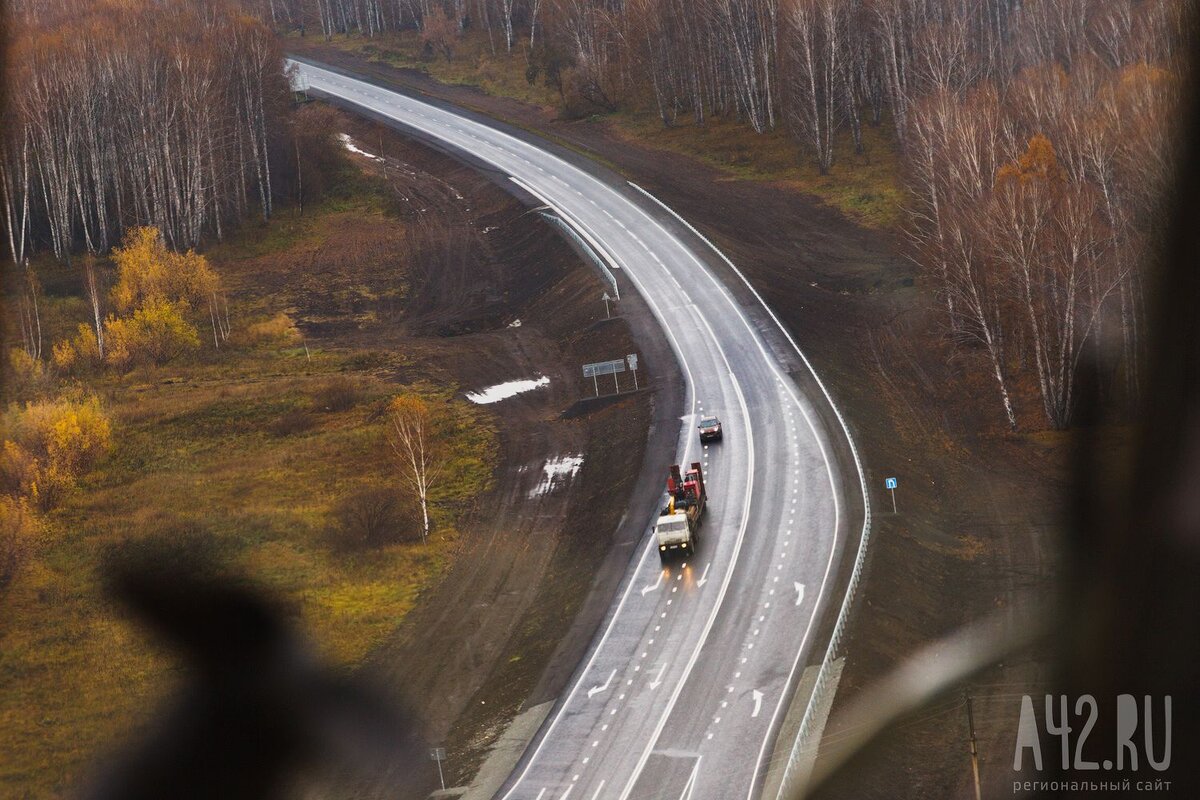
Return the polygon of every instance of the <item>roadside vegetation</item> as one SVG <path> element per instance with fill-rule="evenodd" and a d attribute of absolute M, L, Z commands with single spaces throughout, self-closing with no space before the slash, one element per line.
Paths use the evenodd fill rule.
<path fill-rule="evenodd" d="M 272 286 L 255 286 L 254 267 L 288 252 L 262 253 L 255 231 L 229 240 L 207 270 L 231 273 L 239 288 L 228 298 L 227 336 L 215 347 L 207 308 L 165 312 L 171 324 L 141 329 L 128 351 L 137 357 L 117 359 L 116 315 L 105 322 L 110 358 L 99 360 L 87 315 L 86 293 L 72 267 L 38 264 L 48 287 L 41 305 L 43 328 L 58 354 L 86 339 L 88 356 L 38 362 L 32 374 L 5 381 L 0 509 L 0 680 L 7 687 L 0 704 L 0 793 L 45 795 L 65 792 L 99 742 L 110 741 L 154 707 L 148 700 L 178 668 L 138 634 L 104 598 L 101 588 L 105 559 L 160 551 L 206 556 L 234 575 L 247 575 L 279 597 L 328 659 L 352 666 L 389 633 L 452 562 L 458 539 L 457 521 L 479 489 L 490 486 L 495 432 L 489 414 L 458 399 L 440 374 L 398 385 L 393 375 L 404 354 L 356 347 L 325 347 L 305 339 Z M 443 479 L 428 485 L 429 529 L 391 444 L 390 409 L 398 402 L 422 408 Z M 335 203 L 308 210 L 304 228 L 319 236 L 345 218 Z M 112 304 L 123 285 L 120 268 L 97 258 L 97 274 L 113 277 Z M 146 228 L 133 230 L 129 246 L 162 245 Z M 375 225 L 395 226 L 395 219 L 377 208 Z M 23 349 L 13 348 L 12 363 L 28 365 Z M 180 338 L 187 347 L 163 347 Z"/>
<path fill-rule="evenodd" d="M 216 558 L 233 574 L 253 574 L 277 594 L 335 662 L 351 666 L 381 640 L 451 565 L 461 520 L 491 480 L 496 424 L 484 410 L 454 400 L 457 387 L 410 343 L 375 345 L 370 337 L 438 304 L 423 279 L 452 267 L 461 286 L 479 269 L 447 225 L 405 229 L 387 180 L 367 180 L 343 162 L 328 109 L 295 107 L 268 23 L 378 61 L 550 110 L 557 119 L 599 121 L 624 140 L 691 156 L 716 167 L 730 180 L 757 180 L 815 195 L 857 222 L 902 237 L 920 273 L 919 295 L 937 314 L 904 344 L 945 363 L 954 380 L 924 382 L 919 404 L 975 406 L 971 430 L 1066 428 L 1081 390 L 1133 407 L 1147 338 L 1141 263 L 1157 232 L 1153 205 L 1172 159 L 1165 132 L 1179 88 L 1178 34 L 1187 19 L 1168 2 L 1107 3 L 805 0 L 784 3 L 657 0 L 612 4 L 547 0 L 250 0 L 242 4 L 20 2 L 10 8 L 13 74 L 0 155 L 5 246 L 0 454 L 0 795 L 65 793 L 93 748 L 137 720 L 178 667 L 125 623 L 100 592 L 105 559 L 167 546 Z M 1062 434 L 1037 432 L 1010 440 L 1035 464 L 1063 451 Z M 944 419 L 912 435 L 955 449 Z M 1079 386 L 1080 364 L 1098 360 L 1097 386 Z M 430 313 L 427 331 L 455 332 Z M 368 263 L 372 276 L 340 268 Z M 251 6 L 262 22 L 235 12 Z"/>
<path fill-rule="evenodd" d="M 415 67 L 444 82 L 477 84 L 486 91 L 554 109 L 562 119 L 608 119 L 621 137 L 695 156 L 736 177 L 773 181 L 816 195 L 858 222 L 898 232 L 924 279 L 925 297 L 943 308 L 936 330 L 947 358 L 991 382 L 995 414 L 1009 430 L 1070 427 L 1081 391 L 1093 391 L 1111 407 L 1125 411 L 1138 406 L 1146 329 L 1144 264 L 1161 231 L 1158 208 L 1174 152 L 1168 132 L 1183 79 L 1182 36 L 1192 22 L 1190 8 L 1171 2 L 964 2 L 960 0 L 751 0 L 747 2 L 648 0 L 619 4 L 530 0 L 383 4 L 372 0 L 300 0 L 271 9 L 277 29 L 312 21 L 330 45 L 399 67 Z M 1095 386 L 1078 386 L 1084 369 L 1094 372 Z"/>
<path fill-rule="evenodd" d="M 98 254 L 107 252 L 131 222 L 155 226 L 173 249 L 191 248 L 253 212 L 269 219 L 277 193 L 289 178 L 282 143 L 293 138 L 288 130 L 290 93 L 277 44 L 269 28 L 231 5 L 164 4 L 143 0 L 118 3 L 39 2 L 14 2 L 9 12 L 4 149 L 3 202 L 13 260 L 21 265 L 38 244 L 47 244 L 58 259 L 66 258 L 77 248 Z"/>
<path fill-rule="evenodd" d="M 509 98 L 571 117 L 605 122 L 619 135 L 640 143 L 697 158 L 725 172 L 729 178 L 781 181 L 799 191 L 816 196 L 862 224 L 879 228 L 892 228 L 899 224 L 902 185 L 898 178 L 898 159 L 889 124 L 864 127 L 859 149 L 847 131 L 834 137 L 835 162 L 823 172 L 807 154 L 803 143 L 784 127 L 759 133 L 746 126 L 736 114 L 712 113 L 702 125 L 689 124 L 687 118 L 666 126 L 658 112 L 644 103 L 630 102 L 611 109 L 568 96 L 568 81 L 554 64 L 532 62 L 527 39 L 517 39 L 511 52 L 496 47 L 495 38 L 482 31 L 456 31 L 450 58 L 430 47 L 422 34 L 412 30 L 367 37 L 351 34 L 333 34 L 329 45 L 394 67 L 416 69 L 443 83 L 475 86 L 490 94 Z"/>
<path fill-rule="evenodd" d="M 132 3 L 109 9 L 126 23 L 115 48 L 100 47 L 83 17 L 16 12 L 14 35 L 30 55 L 15 86 L 13 125 L 5 125 L 3 171 L 6 246 L 0 368 L 0 700 L 0 796 L 60 796 L 73 790 L 96 750 L 134 730 L 181 674 L 181 666 L 144 637 L 103 593 L 106 563 L 145 556 L 210 561 L 232 579 L 250 578 L 274 595 L 329 661 L 349 669 L 394 630 L 421 596 L 445 574 L 458 551 L 459 523 L 491 485 L 497 438 L 491 414 L 459 399 L 452 377 L 402 347 L 347 333 L 385 320 L 362 306 L 385 307 L 391 324 L 403 320 L 408 296 L 405 225 L 393 186 L 346 161 L 331 109 L 291 104 L 278 50 L 259 24 L 221 9 L 198 25 L 185 24 L 189 8 Z M 127 47 L 120 69 L 139 63 L 152 71 L 172 52 L 180 83 L 154 84 L 168 94 L 125 103 L 115 83 L 94 84 L 88 113 L 105 111 L 80 130 L 69 117 L 42 118 L 30 86 L 58 95 L 88 78 L 78 50 L 93 47 L 104 59 Z M 178 106 L 192 112 L 217 97 L 234 105 L 190 123 L 167 115 L 133 148 L 61 136 L 91 132 L 121 136 L 121 108 Z M 438 480 L 406 481 L 408 463 L 394 447 L 394 408 L 417 408 Z M 193 79 L 215 78 L 214 40 L 228 47 L 222 79 L 240 80 L 240 47 L 264 47 L 261 79 L 219 88 L 208 100 L 171 95 Z M 228 180 L 190 185 L 215 194 L 189 197 L 168 181 L 193 156 Z M 244 116 L 259 90 L 272 94 L 258 118 Z M 239 155 L 205 148 L 220 144 L 243 142 Z"/>

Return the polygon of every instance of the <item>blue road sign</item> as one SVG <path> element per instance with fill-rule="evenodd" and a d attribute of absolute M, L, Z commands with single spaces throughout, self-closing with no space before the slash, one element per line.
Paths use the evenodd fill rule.
<path fill-rule="evenodd" d="M 889 477 L 885 479 L 885 489 L 893 490 L 897 488 L 898 484 L 897 478 L 893 477 Z"/>

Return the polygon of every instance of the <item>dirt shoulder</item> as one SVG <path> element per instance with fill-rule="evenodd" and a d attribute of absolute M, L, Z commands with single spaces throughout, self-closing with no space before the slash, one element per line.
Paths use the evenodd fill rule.
<path fill-rule="evenodd" d="M 654 436 L 674 438 L 678 426 L 661 424 L 662 409 L 678 409 L 672 358 L 663 346 L 640 347 L 631 331 L 649 323 L 635 300 L 606 320 L 600 279 L 554 227 L 474 170 L 370 122 L 346 115 L 335 122 L 355 149 L 345 180 L 303 210 L 282 206 L 271 223 L 246 222 L 245 229 L 205 252 L 227 288 L 238 344 L 126 375 L 87 376 L 114 415 L 115 451 L 52 520 L 58 534 L 8 589 L 0 622 L 0 717 L 5 727 L 0 789 L 3 796 L 55 796 L 70 793 L 101 749 L 144 722 L 165 690 L 182 679 L 181 666 L 123 618 L 100 591 L 98 561 L 113 548 L 137 550 L 147 539 L 188 537 L 277 595 L 326 660 L 348 669 L 361 664 L 392 686 L 421 722 L 426 741 L 449 746 L 451 777 L 467 776 L 496 737 L 496 720 L 513 716 L 526 698 L 554 696 L 592 637 L 585 623 L 604 611 L 587 606 L 590 586 L 620 580 L 636 537 L 620 524 L 630 503 L 654 503 L 658 492 L 639 500 L 637 466 Z M 439 494 L 434 535 L 352 550 L 335 545 L 337 505 L 363 487 L 395 480 L 386 451 L 384 410 L 390 397 L 408 390 L 446 400 L 467 463 Z M 642 390 L 568 419 L 561 413 L 591 389 L 580 377 L 579 364 L 634 353 L 641 354 Z M 77 271 L 47 267 L 44 310 L 47 339 L 58 342 L 85 318 Z M 432 762 L 424 773 L 377 781 L 380 795 L 423 797 L 438 783 Z M 539 387 L 493 404 L 474 404 L 468 394 L 522 378 L 539 381 Z"/>
<path fill-rule="evenodd" d="M 439 195 L 450 204 L 436 211 L 454 232 L 468 231 L 483 248 L 463 286 L 453 270 L 441 270 L 434 295 L 442 299 L 414 322 L 424 330 L 453 335 L 424 337 L 419 361 L 448 372 L 466 393 L 511 380 L 549 378 L 548 385 L 486 406 L 497 419 L 499 450 L 494 489 L 480 495 L 462 525 L 460 549 L 448 574 L 368 659 L 366 669 L 383 684 L 394 688 L 419 720 L 428 743 L 448 748 L 447 781 L 466 783 L 508 722 L 523 708 L 556 696 L 576 667 L 607 607 L 606 599 L 619 582 L 658 496 L 657 483 L 640 474 L 647 453 L 673 446 L 680 387 L 672 354 L 655 332 L 648 312 L 635 297 L 621 303 L 613 319 L 606 318 L 601 280 L 552 225 L 527 209 L 479 172 L 372 122 L 347 118 L 347 127 L 367 167 L 385 176 L 419 216 Z M 581 363 L 622 357 L 629 352 L 641 355 L 641 388 L 614 401 L 568 415 L 562 414 L 593 389 L 580 375 Z M 438 785 L 433 764 L 424 775 L 376 775 L 351 787 L 356 795 L 422 798 Z M 411 322 L 401 327 L 394 348 L 403 349 Z M 466 297 L 456 309 L 450 298 Z"/>
<path fill-rule="evenodd" d="M 698 161 L 615 136 L 602 121 L 562 122 L 552 112 L 466 87 L 440 85 L 422 73 L 371 62 L 310 40 L 295 52 L 501 119 L 602 161 L 654 192 L 716 242 L 742 269 L 804 347 L 849 420 L 864 459 L 877 522 L 863 590 L 857 603 L 841 688 L 826 743 L 834 747 L 842 698 L 877 678 L 924 643 L 988 612 L 1011 607 L 1018 596 L 1046 589 L 1055 574 L 1054 526 L 1064 478 L 1062 441 L 1051 435 L 1012 435 L 994 427 L 993 395 L 966 353 L 954 358 L 935 332 L 933 310 L 919 290 L 912 265 L 898 255 L 900 244 L 892 232 L 863 228 L 813 198 L 778 183 L 734 179 Z M 831 797 L 913 797 L 964 793 L 971 783 L 963 699 L 951 698 L 906 722 L 907 727 L 826 793 Z M 985 787 L 1007 787 L 1020 694 L 1038 687 L 1043 670 L 1035 659 L 1022 658 L 997 668 L 971 685 Z M 899 477 L 898 513 L 893 515 L 882 483 L 885 476 Z"/>

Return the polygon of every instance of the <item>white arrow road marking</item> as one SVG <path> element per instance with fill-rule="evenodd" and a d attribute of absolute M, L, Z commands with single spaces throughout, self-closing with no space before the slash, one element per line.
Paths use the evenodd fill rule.
<path fill-rule="evenodd" d="M 838 511 L 838 504 L 837 506 L 838 499 L 835 491 L 833 495 L 835 516 L 835 546 L 837 541 L 837 530 L 836 525 L 837 519 L 836 515 Z M 800 652 L 803 652 L 798 650 L 796 661 L 793 665 L 792 671 L 795 672 L 796 668 L 796 665 L 798 665 L 800 660 Z M 764 308 L 768 314 L 770 314 L 778 323 L 778 319 L 774 317 L 776 316 L 771 312 L 771 309 L 764 304 Z M 735 312 L 737 312 L 749 329 L 749 324 L 744 315 L 743 315 L 735 308 Z M 712 280 L 714 284 L 718 286 L 718 290 L 720 287 L 717 283 L 717 279 L 713 275 L 709 274 L 708 276 L 710 280 Z M 786 329 L 784 329 L 780 325 L 780 329 L 787 338 L 791 341 L 791 336 L 787 333 Z M 616 610 L 615 610 L 613 619 L 615 620 L 620 612 L 620 606 L 619 604 Z M 657 737 L 661 731 L 662 726 L 661 723 L 655 731 L 654 734 Z M 685 671 L 684 677 L 686 678 L 686 674 L 691 668 L 692 664 L 693 663 L 689 662 Z M 622 796 L 627 796 L 632 788 L 632 785 L 624 791 Z M 711 623 L 710 621 L 707 628 L 706 626 L 704 633 L 704 637 L 707 637 L 708 633 L 708 627 L 711 627 Z M 604 640 L 607 636 L 609 630 L 605 630 L 605 637 L 602 638 L 599 644 L 603 645 Z M 796 348 L 797 353 L 803 360 L 805 355 Z M 638 766 L 639 772 L 644 764 L 644 757 Z M 518 779 L 524 778 L 529 769 L 526 769 L 526 771 L 522 773 Z M 738 269 L 729 261 L 729 266 L 735 271 Z M 767 740 L 765 740 L 762 746 L 764 750 L 767 748 Z M 554 722 L 557 722 L 558 718 L 557 716 L 551 724 L 551 729 L 553 729 Z M 444 112 L 439 111 L 437 113 L 439 117 L 444 116 Z M 830 567 L 827 567 L 826 572 L 826 578 L 828 578 Z M 759 755 L 759 762 L 761 762 L 763 757 L 762 751 Z M 861 478 L 862 469 L 860 464 L 859 466 L 860 482 Z M 674 706 L 675 698 L 672 698 L 670 706 Z M 724 588 L 722 585 L 721 597 L 724 597 Z M 763 345 L 759 342 L 759 349 L 763 351 Z M 811 630 L 813 623 L 810 619 L 809 628 Z M 808 637 L 808 631 L 805 631 L 805 641 Z M 538 169 L 539 173 L 542 173 L 543 171 L 540 166 Z M 721 255 L 719 251 L 718 252 L 714 246 L 713 248 L 714 252 L 716 252 Z M 804 413 L 804 409 L 801 405 L 800 408 L 801 412 Z M 831 484 L 833 479 L 832 472 L 830 475 Z M 647 548 L 647 553 L 652 549 L 652 545 L 651 548 Z M 793 396 L 793 400 L 795 400 L 795 395 L 789 391 Z M 817 376 L 816 380 L 820 383 L 820 379 Z M 695 661 L 695 656 L 693 656 L 691 661 Z M 752 795 L 754 787 L 752 785 L 751 790 Z M 829 399 L 828 394 L 826 391 L 826 398 Z M 825 593 L 822 591 L 818 593 L 822 595 Z M 777 581 L 780 579 L 776 576 L 775 581 Z M 750 287 L 751 291 L 754 292 L 753 287 Z M 697 235 L 700 235 L 703 239 L 703 236 L 697 232 Z M 363 92 L 359 91 L 360 94 L 366 94 Z M 832 556 L 831 558 L 830 565 L 832 565 Z M 622 603 L 624 600 L 624 596 L 622 596 Z M 695 260 L 695 256 L 692 256 L 693 260 Z M 691 381 L 689 379 L 689 385 L 691 385 Z M 818 438 L 818 444 L 820 444 L 820 440 Z M 824 392 L 823 384 L 821 387 Z M 858 462 L 857 457 L 854 461 Z M 687 462 L 687 459 L 684 459 L 685 463 Z M 740 542 L 740 533 L 739 535 L 739 544 Z M 824 586 L 824 580 L 821 585 Z M 775 714 L 778 715 L 778 709 Z M 736 273 L 741 276 L 740 272 Z M 599 650 L 599 645 L 596 649 Z M 794 342 L 793 343 L 793 347 L 795 347 Z M 686 369 L 686 362 L 684 365 Z M 843 429 L 845 426 L 843 422 Z M 736 549 L 735 551 L 735 558 L 736 556 Z M 827 467 L 828 465 L 828 458 L 827 461 Z M 426 114 L 421 116 L 427 116 Z M 609 191 L 613 191 L 610 188 Z M 747 281 L 747 287 L 749 284 Z M 807 414 L 805 414 L 806 418 L 807 418 Z M 757 297 L 757 293 L 755 292 L 755 293 Z M 670 333 L 668 330 L 668 335 Z M 778 372 L 775 373 L 778 375 Z M 832 403 L 832 400 L 829 401 Z M 779 707 L 782 708 L 782 705 Z M 836 413 L 836 406 L 835 411 Z M 848 430 L 847 435 L 848 437 Z M 864 492 L 865 494 L 865 487 Z M 728 259 L 725 260 L 728 261 Z M 693 392 L 694 395 L 694 389 Z M 811 427 L 811 421 L 810 424 Z M 728 580 L 725 581 L 728 582 Z M 790 675 L 789 678 L 790 681 Z M 578 684 L 575 685 L 578 686 Z"/>
<path fill-rule="evenodd" d="M 656 689 L 662 682 L 662 678 L 668 665 L 665 662 L 660 668 L 656 677 L 648 684 L 650 689 Z"/>
<path fill-rule="evenodd" d="M 795 582 L 794 585 L 797 593 L 797 597 L 795 603 L 796 607 L 797 606 L 801 605 L 804 597 L 805 586 L 799 582 Z"/>
<path fill-rule="evenodd" d="M 761 708 L 762 701 L 764 696 L 762 692 L 758 690 L 753 690 L 752 694 L 754 702 L 754 709 L 751 716 L 755 718 L 759 715 Z"/>
<path fill-rule="evenodd" d="M 709 569 L 712 566 L 710 561 L 705 567 L 702 577 L 698 580 L 697 585 L 702 587 L 707 581 L 707 576 Z"/>
<path fill-rule="evenodd" d="M 608 690 L 616 671 L 614 668 L 602 686 L 594 686 L 588 689 L 587 694 L 589 699 L 596 694 Z"/>
<path fill-rule="evenodd" d="M 650 592 L 654 591 L 659 588 L 662 583 L 664 573 L 660 571 L 658 578 L 653 585 L 642 587 L 640 591 L 642 596 L 644 596 Z"/>

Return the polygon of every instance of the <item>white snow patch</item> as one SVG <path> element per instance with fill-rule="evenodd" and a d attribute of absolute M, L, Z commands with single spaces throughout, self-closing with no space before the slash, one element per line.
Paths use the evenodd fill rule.
<path fill-rule="evenodd" d="M 342 133 L 337 136 L 345 148 L 345 149 L 351 152 L 365 157 L 372 160 L 382 160 L 381 157 L 363 150 L 354 145 L 349 134 Z"/>
<path fill-rule="evenodd" d="M 551 382 L 548 376 L 539 376 L 535 379 L 527 379 L 511 381 L 487 387 L 477 392 L 466 392 L 466 398 L 475 404 L 491 404 L 518 394 L 546 386 Z"/>
<path fill-rule="evenodd" d="M 531 499 L 551 492 L 569 482 L 578 472 L 584 460 L 583 455 L 566 455 L 553 458 L 545 463 L 541 480 L 528 494 Z"/>

